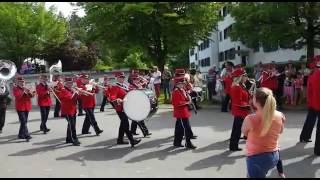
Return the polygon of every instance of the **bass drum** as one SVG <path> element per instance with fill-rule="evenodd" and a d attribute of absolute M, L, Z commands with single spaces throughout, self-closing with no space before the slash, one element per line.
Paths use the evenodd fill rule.
<path fill-rule="evenodd" d="M 123 107 L 124 111 L 130 120 L 136 121 L 140 121 L 148 119 L 156 113 L 158 109 L 158 106 L 156 97 L 153 91 L 148 89 L 144 89 L 140 90 L 133 90 L 128 92 L 124 98 Z"/>

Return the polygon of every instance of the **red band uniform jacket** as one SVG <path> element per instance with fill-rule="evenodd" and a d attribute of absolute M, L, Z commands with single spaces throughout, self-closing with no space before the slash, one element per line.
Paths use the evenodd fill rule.
<path fill-rule="evenodd" d="M 38 97 L 38 105 L 41 106 L 50 106 L 52 105 L 52 101 L 50 96 L 50 92 L 48 86 L 47 86 L 42 83 L 41 83 L 36 86 L 36 90 Z"/>
<path fill-rule="evenodd" d="M 13 94 L 15 97 L 15 106 L 17 111 L 30 111 L 32 106 L 31 103 L 31 98 L 34 97 L 24 93 L 24 89 L 18 86 L 13 88 Z"/>
<path fill-rule="evenodd" d="M 59 94 L 59 96 L 58 96 L 61 102 L 61 115 L 65 115 L 74 116 L 77 112 L 77 101 L 79 97 L 80 96 L 76 94 L 75 95 L 73 91 L 67 88 L 63 88 Z"/>
<path fill-rule="evenodd" d="M 248 106 L 249 104 L 249 94 L 247 90 L 242 86 L 240 85 L 235 85 L 231 87 L 231 106 L 232 114 L 233 116 L 245 118 L 249 113 L 249 110 L 239 107 L 242 106 Z"/>
<path fill-rule="evenodd" d="M 320 70 L 316 70 L 313 74 L 309 76 L 307 88 L 307 93 L 308 107 L 317 111 L 320 111 L 320 79 Z"/>
<path fill-rule="evenodd" d="M 188 106 L 188 105 L 181 106 L 179 105 L 184 104 L 188 102 L 189 102 L 189 100 L 185 93 L 187 93 L 183 90 L 181 90 L 177 88 L 176 87 L 172 93 L 172 97 L 173 113 L 174 118 L 190 118 L 191 114 L 189 111 Z"/>
<path fill-rule="evenodd" d="M 115 104 L 114 107 L 117 112 L 122 112 L 123 110 L 123 105 L 122 103 L 118 104 L 119 103 L 113 103 L 117 100 L 115 99 L 121 99 L 123 100 L 127 93 L 127 91 L 120 87 L 116 85 L 114 87 L 113 85 L 110 91 L 110 102 Z"/>
<path fill-rule="evenodd" d="M 80 98 L 82 102 L 82 107 L 83 109 L 90 108 L 94 108 L 96 104 L 96 102 L 95 95 L 85 95 L 81 94 L 80 97 Z M 97 87 L 92 87 L 94 88 L 90 91 L 88 91 L 88 92 L 96 94 L 99 92 L 99 88 Z M 81 88 L 86 91 L 87 89 L 88 88 L 84 85 L 82 85 L 78 88 Z"/>

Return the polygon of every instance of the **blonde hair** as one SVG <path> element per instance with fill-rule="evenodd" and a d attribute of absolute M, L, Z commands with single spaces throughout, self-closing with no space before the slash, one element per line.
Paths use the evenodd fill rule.
<path fill-rule="evenodd" d="M 256 101 L 263 107 L 262 114 L 262 122 L 261 127 L 262 127 L 261 131 L 260 136 L 265 136 L 269 130 L 272 124 L 273 117 L 276 110 L 276 101 L 271 90 L 267 88 L 258 88 L 255 93 Z"/>

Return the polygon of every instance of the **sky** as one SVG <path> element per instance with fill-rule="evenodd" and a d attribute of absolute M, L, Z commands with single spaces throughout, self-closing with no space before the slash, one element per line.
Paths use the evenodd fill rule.
<path fill-rule="evenodd" d="M 64 16 L 67 17 L 71 15 L 73 10 L 75 10 L 79 8 L 80 7 L 71 6 L 70 2 L 45 2 L 45 6 L 48 10 L 49 8 L 49 7 L 53 5 L 57 7 L 58 12 L 57 12 L 58 14 L 60 10 Z M 86 14 L 85 13 L 83 9 L 79 9 L 77 13 L 78 16 L 82 17 Z"/>

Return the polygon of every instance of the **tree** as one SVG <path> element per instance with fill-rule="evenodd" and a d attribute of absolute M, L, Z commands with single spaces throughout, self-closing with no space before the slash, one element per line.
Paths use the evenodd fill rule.
<path fill-rule="evenodd" d="M 320 2 L 265 2 L 261 3 L 253 2 L 241 2 L 231 8 L 231 14 L 234 18 L 236 22 L 234 23 L 231 35 L 233 40 L 240 40 L 246 45 L 251 48 L 257 47 L 261 43 L 267 46 L 272 47 L 280 45 L 281 48 L 290 48 L 299 49 L 306 46 L 307 48 L 307 57 L 309 58 L 314 56 L 314 48 L 320 48 L 320 40 L 319 36 L 320 30 L 320 14 L 319 10 L 320 6 Z"/>
<path fill-rule="evenodd" d="M 73 41 L 69 40 L 60 45 L 60 46 L 49 49 L 46 50 L 46 53 L 42 54 L 42 58 L 46 59 L 49 63 L 50 65 L 55 63 L 59 60 L 61 60 L 62 66 L 62 71 L 88 70 L 94 68 L 97 63 L 97 61 L 96 50 L 92 47 L 83 46 L 81 47 L 76 47 Z"/>
<path fill-rule="evenodd" d="M 221 3 L 167 2 L 148 2 L 130 3 L 120 2 L 112 3 L 91 2 L 87 3 L 81 3 L 86 12 L 86 21 L 93 40 L 104 39 L 107 44 L 114 49 L 128 50 L 134 47 L 142 48 L 145 55 L 149 57 L 145 59 L 158 65 L 161 71 L 166 63 L 168 55 L 176 55 L 181 51 L 190 47 L 196 43 L 200 39 L 204 39 L 215 28 L 219 18 L 217 11 L 220 7 Z"/>
<path fill-rule="evenodd" d="M 25 58 L 29 57 L 34 58 L 40 56 L 44 49 L 51 47 L 55 47 L 65 41 L 66 24 L 64 19 L 54 14 L 54 8 L 48 11 L 45 8 L 44 3 L 26 2 L 4 2 L 0 4 L 0 27 L 1 25 L 0 34 L 0 58 L 9 59 L 16 63 L 18 68 L 19 68 Z"/>

